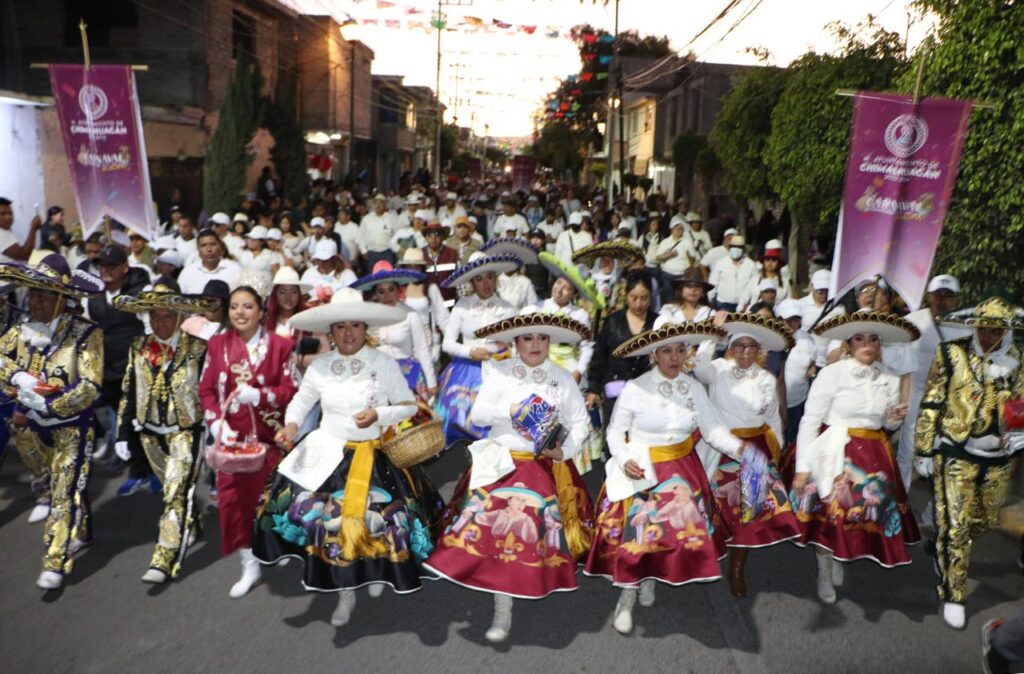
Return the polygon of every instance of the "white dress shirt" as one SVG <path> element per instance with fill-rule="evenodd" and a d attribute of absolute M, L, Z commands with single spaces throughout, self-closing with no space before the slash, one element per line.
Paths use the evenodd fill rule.
<path fill-rule="evenodd" d="M 886 417 L 889 410 L 900 402 L 900 379 L 881 364 L 863 365 L 853 358 L 847 357 L 822 369 L 810 387 L 797 437 L 796 472 L 810 472 L 814 460 L 807 448 L 819 436 L 821 424 L 851 428 L 876 430 L 885 427 L 891 429 L 897 427 L 900 422 L 887 423 Z"/>
<path fill-rule="evenodd" d="M 341 239 L 343 245 L 354 255 L 363 249 L 362 234 L 359 225 L 349 220 L 348 224 L 336 223 L 334 227 L 334 231 Z"/>
<path fill-rule="evenodd" d="M 233 258 L 237 259 L 242 252 L 246 250 L 246 246 L 244 238 L 230 232 L 224 237 L 223 241 L 229 253 Z"/>
<path fill-rule="evenodd" d="M 389 243 L 390 249 L 397 254 L 401 255 L 404 250 L 410 248 L 423 248 L 427 246 L 425 237 L 413 227 L 406 227 L 395 232 Z"/>
<path fill-rule="evenodd" d="M 512 425 L 511 407 L 536 394 L 556 408 L 559 422 L 570 433 L 561 446 L 564 460 L 568 460 L 578 453 L 589 432 L 589 418 L 583 398 L 573 377 L 563 368 L 547 360 L 535 368 L 527 367 L 517 356 L 495 364 L 484 379 L 470 414 L 470 421 L 479 426 L 490 426 L 489 439 L 512 451 L 534 451 L 533 443 L 519 434 Z"/>
<path fill-rule="evenodd" d="M 678 239 L 671 236 L 660 242 L 656 253 L 656 257 L 672 252 L 674 256 L 661 261 L 661 269 L 665 272 L 677 276 L 691 266 L 691 260 L 700 259 L 684 235 Z"/>
<path fill-rule="evenodd" d="M 639 443 L 648 447 L 673 445 L 682 442 L 699 429 L 703 438 L 719 451 L 736 458 L 742 446 L 742 441 L 731 434 L 723 418 L 712 404 L 702 385 L 688 374 L 680 374 L 670 381 L 655 367 L 638 377 L 627 382 L 615 404 L 607 430 L 608 450 L 622 469 L 631 458 L 627 445 L 627 433 L 630 445 Z"/>
<path fill-rule="evenodd" d="M 785 362 L 786 407 L 793 408 L 805 401 L 810 385 L 810 381 L 807 376 L 807 370 L 815 363 L 816 349 L 814 338 L 804 330 L 800 329 L 792 335 L 797 343 L 789 352 Z"/>
<path fill-rule="evenodd" d="M 187 264 L 198 258 L 198 237 L 194 236 L 192 239 L 186 240 L 179 236 L 175 237 L 175 247 L 186 263 Z"/>
<path fill-rule="evenodd" d="M 475 330 L 504 319 L 514 317 L 516 313 L 512 306 L 499 297 L 493 296 L 482 302 L 476 295 L 460 298 L 451 311 L 444 333 L 442 349 L 452 357 L 470 358 L 471 349 L 482 346 L 493 353 L 499 352 L 499 348 L 494 341 L 475 338 Z"/>
<path fill-rule="evenodd" d="M 179 276 L 178 282 L 183 294 L 201 294 L 208 281 L 216 279 L 224 281 L 232 290 L 236 286 L 241 270 L 237 262 L 227 259 L 221 259 L 216 268 L 212 270 L 207 269 L 200 260 L 187 264 Z"/>
<path fill-rule="evenodd" d="M 254 254 L 251 250 L 244 250 L 238 255 L 237 260 L 241 267 L 246 270 L 252 270 L 272 274 L 275 266 L 279 267 L 284 265 L 284 257 L 278 253 L 265 248 Z"/>
<path fill-rule="evenodd" d="M 427 386 L 431 388 L 436 386 L 437 382 L 433 363 L 424 325 L 418 313 L 409 307 L 409 313 L 404 321 L 388 326 L 375 329 L 380 341 L 379 351 L 395 359 L 415 358 L 419 363 L 423 371 Z"/>
<path fill-rule="evenodd" d="M 560 308 L 553 299 L 549 298 L 543 301 L 540 308 L 541 312 L 550 312 L 565 315 L 591 329 L 590 314 L 583 308 L 570 303 Z M 579 341 L 575 362 L 571 361 L 564 366 L 571 372 L 578 371 L 585 377 L 593 356 L 595 344 L 593 338 Z"/>
<path fill-rule="evenodd" d="M 733 304 L 742 301 L 745 292 L 757 274 L 756 264 L 749 258 L 745 256 L 738 261 L 734 261 L 727 256 L 717 261 L 711 269 L 708 282 L 716 287 L 709 292 L 709 296 L 715 297 L 718 302 Z"/>
<path fill-rule="evenodd" d="M 319 426 L 332 437 L 343 438 L 349 441 L 363 441 L 379 437 L 385 428 L 413 416 L 418 408 L 396 361 L 373 348 L 364 345 L 355 355 L 345 357 L 335 349 L 316 356 L 307 368 L 297 393 L 289 404 L 285 414 L 285 423 L 301 425 L 316 403 L 320 401 L 323 415 Z M 375 409 L 379 420 L 365 428 L 357 428 L 353 416 L 367 409 Z"/>
<path fill-rule="evenodd" d="M 694 373 L 699 380 L 708 385 L 710 398 L 730 428 L 753 428 L 768 424 L 781 443 L 783 437 L 777 392 L 777 380 L 772 374 L 755 363 L 748 368 L 742 370 L 731 360 L 724 358 L 713 359 L 714 342 L 709 340 L 702 343 L 698 349 L 695 359 Z"/>
<path fill-rule="evenodd" d="M 387 211 L 382 215 L 371 212 L 363 216 L 359 226 L 362 246 L 362 253 L 373 252 L 380 253 L 388 250 L 394 233 L 398 229 L 395 214 Z"/>
<path fill-rule="evenodd" d="M 594 243 L 592 235 L 581 230 L 574 232 L 571 228 L 563 231 L 557 239 L 554 253 L 557 258 L 569 264 L 572 264 L 572 255 L 579 250 Z"/>
<path fill-rule="evenodd" d="M 357 280 L 355 273 L 351 270 L 346 268 L 332 274 L 322 274 L 315 265 L 315 263 L 302 274 L 299 283 L 313 285 L 313 292 L 317 287 L 324 286 L 328 286 L 334 292 L 347 287 Z"/>
<path fill-rule="evenodd" d="M 739 309 L 746 310 L 752 305 L 758 302 L 760 298 L 760 292 L 757 287 L 762 279 L 759 268 L 757 273 L 745 290 L 743 297 L 739 304 Z M 790 283 L 787 275 L 780 274 L 780 277 L 774 279 L 778 287 L 776 293 L 774 305 L 790 297 Z"/>
<path fill-rule="evenodd" d="M 525 217 L 518 213 L 514 213 L 510 216 L 502 214 L 491 221 L 491 228 L 489 234 L 489 239 L 504 237 L 508 230 L 514 229 L 517 236 L 525 236 L 529 231 L 529 225 Z"/>
<path fill-rule="evenodd" d="M 666 322 L 675 323 L 699 322 L 711 319 L 714 314 L 713 310 L 707 305 L 699 305 L 692 320 L 686 318 L 681 306 L 677 304 L 667 304 L 662 306 L 659 312 L 659 317 L 664 318 Z"/>
<path fill-rule="evenodd" d="M 724 245 L 720 245 L 712 248 L 701 258 L 700 263 L 703 266 L 709 269 L 718 261 L 724 258 L 728 257 L 728 247 Z"/>
<path fill-rule="evenodd" d="M 563 224 L 557 220 L 551 223 L 544 220 L 538 224 L 537 229 L 544 233 L 547 238 L 554 239 L 556 243 L 564 229 Z M 545 250 L 555 255 L 555 243 L 548 241 L 545 245 Z"/>
<path fill-rule="evenodd" d="M 503 273 L 498 276 L 497 294 L 512 306 L 515 312 L 519 313 L 525 305 L 539 305 L 539 299 L 531 281 L 529 278 L 517 272 L 511 274 Z"/>

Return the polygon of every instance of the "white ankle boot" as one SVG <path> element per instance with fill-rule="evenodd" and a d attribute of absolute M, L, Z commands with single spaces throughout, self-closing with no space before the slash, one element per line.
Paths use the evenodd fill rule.
<path fill-rule="evenodd" d="M 356 603 L 356 593 L 352 590 L 343 590 L 338 593 L 339 595 L 338 605 L 331 617 L 331 625 L 337 627 L 341 627 L 345 625 L 349 622 Z"/>
<path fill-rule="evenodd" d="M 833 581 L 833 571 L 834 563 L 830 554 L 825 554 L 817 553 L 816 556 L 818 566 L 817 587 L 817 593 L 819 598 L 826 604 L 834 604 L 837 599 L 835 588 Z"/>
<path fill-rule="evenodd" d="M 512 598 L 506 595 L 498 594 L 494 595 L 495 610 L 492 625 L 485 634 L 485 638 L 492 643 L 496 643 L 503 642 L 508 636 L 510 631 L 512 618 L 511 614 L 513 602 Z"/>
<path fill-rule="evenodd" d="M 241 562 L 242 572 L 241 578 L 231 587 L 229 594 L 230 598 L 240 598 L 249 592 L 259 581 L 261 577 L 261 573 L 260 564 L 253 554 L 251 548 L 238 549 Z"/>
<path fill-rule="evenodd" d="M 833 558 L 831 561 L 831 575 L 832 585 L 835 587 L 841 587 L 844 582 L 844 568 L 843 563 L 838 561 Z"/>
<path fill-rule="evenodd" d="M 168 575 L 159 569 L 149 568 L 141 578 L 142 582 L 150 584 L 162 584 L 167 581 Z"/>
<path fill-rule="evenodd" d="M 63 580 L 62 574 L 51 571 L 42 571 L 36 582 L 37 587 L 47 591 L 59 589 L 61 587 Z"/>
<path fill-rule="evenodd" d="M 376 583 L 368 586 L 368 593 L 371 598 L 379 598 L 383 594 L 384 588 L 384 584 Z"/>
<path fill-rule="evenodd" d="M 655 603 L 655 594 L 656 582 L 652 579 L 650 579 L 641 581 L 639 593 L 639 603 L 641 607 L 647 608 L 652 607 Z"/>
<path fill-rule="evenodd" d="M 952 628 L 960 630 L 964 628 L 966 622 L 965 609 L 964 605 L 946 601 L 943 605 L 942 615 L 945 622 Z"/>
<path fill-rule="evenodd" d="M 48 518 L 50 511 L 50 507 L 49 503 L 37 503 L 30 512 L 28 519 L 28 523 L 36 523 L 44 521 Z"/>
<path fill-rule="evenodd" d="M 613 628 L 621 634 L 627 635 L 632 632 L 633 626 L 632 611 L 638 594 L 638 590 L 634 588 L 624 588 L 616 605 L 613 623 Z"/>

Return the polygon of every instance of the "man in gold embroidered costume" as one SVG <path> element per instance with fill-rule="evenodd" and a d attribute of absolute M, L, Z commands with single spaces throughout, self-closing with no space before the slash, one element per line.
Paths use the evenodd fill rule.
<path fill-rule="evenodd" d="M 179 330 L 183 315 L 210 311 L 212 302 L 204 297 L 182 295 L 175 280 L 162 276 L 148 289 L 137 296 L 123 295 L 114 299 L 114 308 L 131 313 L 148 313 L 151 333 L 135 339 L 130 348 L 118 414 L 116 452 L 123 461 L 131 459 L 128 438 L 136 433 L 151 468 L 162 484 L 164 509 L 159 521 L 158 537 L 149 568 L 142 578 L 143 582 L 159 584 L 177 576 L 189 546 L 199 533 L 201 518 L 197 515 L 196 486 L 201 465 L 200 456 L 203 434 L 203 415 L 198 396 L 198 386 L 206 351 L 205 342 Z"/>
<path fill-rule="evenodd" d="M 934 540 L 939 599 L 943 602 L 943 618 L 952 628 L 963 629 L 966 620 L 964 607 L 970 553 L 974 540 L 997 523 L 999 511 L 1009 495 L 1020 451 L 1024 448 L 1024 431 L 1003 429 L 1003 410 L 1008 400 L 1024 398 L 1024 371 L 1019 350 L 1012 343 L 1013 330 L 1024 328 L 1021 312 L 999 293 L 993 293 L 975 308 L 948 315 L 947 321 L 974 328 L 974 337 L 941 343 L 930 370 L 916 427 L 916 468 L 921 475 L 933 478 L 936 536 Z"/>
<path fill-rule="evenodd" d="M 30 472 L 37 502 L 29 521 L 46 521 L 44 538 L 46 549 L 37 586 L 48 591 L 61 587 L 64 576 L 72 571 L 74 553 L 91 542 L 90 510 L 86 490 L 94 438 L 94 405 L 102 377 L 103 353 L 102 332 L 96 324 L 67 312 L 67 300 L 103 291 L 103 282 L 84 271 L 71 272 L 65 259 L 56 253 L 45 256 L 35 268 L 19 263 L 0 264 L 0 280 L 28 288 L 29 319 L 9 329 L 0 339 L 0 380 L 17 402 L 12 418 L 13 440 L 24 464 Z"/>

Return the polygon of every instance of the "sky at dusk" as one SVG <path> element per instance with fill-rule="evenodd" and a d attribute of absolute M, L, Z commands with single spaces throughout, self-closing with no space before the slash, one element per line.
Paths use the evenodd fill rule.
<path fill-rule="evenodd" d="M 560 79 L 579 71 L 580 63 L 577 47 L 566 37 L 570 28 L 583 22 L 612 32 L 614 27 L 614 2 L 567 0 L 447 0 L 460 3 L 443 7 L 449 27 L 442 34 L 441 100 L 448 106 L 447 121 L 457 115 L 459 126 L 470 126 L 481 136 L 487 123 L 491 136 L 518 136 L 532 133 L 534 117 Z M 835 44 L 825 24 L 837 20 L 855 26 L 871 13 L 882 26 L 906 34 L 910 0 L 740 0 L 726 16 L 697 40 L 691 39 L 730 2 L 726 0 L 620 0 L 620 30 L 635 29 L 642 34 L 667 35 L 674 50 L 682 52 L 692 50 L 702 62 L 757 64 L 756 58 L 744 50 L 748 47 L 764 47 L 773 55 L 769 63 L 784 66 L 810 49 L 820 52 L 833 51 Z M 350 16 L 358 22 L 354 36 L 374 50 L 373 74 L 404 75 L 406 84 L 435 87 L 437 31 L 429 25 L 438 4 L 422 0 L 284 0 L 306 14 L 333 15 L 339 22 Z M 912 49 L 932 29 L 929 19 L 913 16 L 909 34 Z"/>

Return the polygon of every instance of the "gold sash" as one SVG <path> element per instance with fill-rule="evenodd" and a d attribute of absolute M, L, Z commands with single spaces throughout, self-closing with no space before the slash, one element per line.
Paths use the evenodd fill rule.
<path fill-rule="evenodd" d="M 375 451 L 380 447 L 381 441 L 377 439 L 346 443 L 345 448 L 354 452 L 346 480 L 342 509 L 341 537 L 343 558 L 349 561 L 368 556 L 379 556 L 387 553 L 387 547 L 384 541 L 370 536 L 365 524 L 365 515 L 371 482 Z"/>
<path fill-rule="evenodd" d="M 653 446 L 649 448 L 652 463 L 657 463 L 671 461 L 681 459 L 687 456 L 693 451 L 695 444 L 693 434 L 683 441 L 671 445 L 661 446 Z"/>

